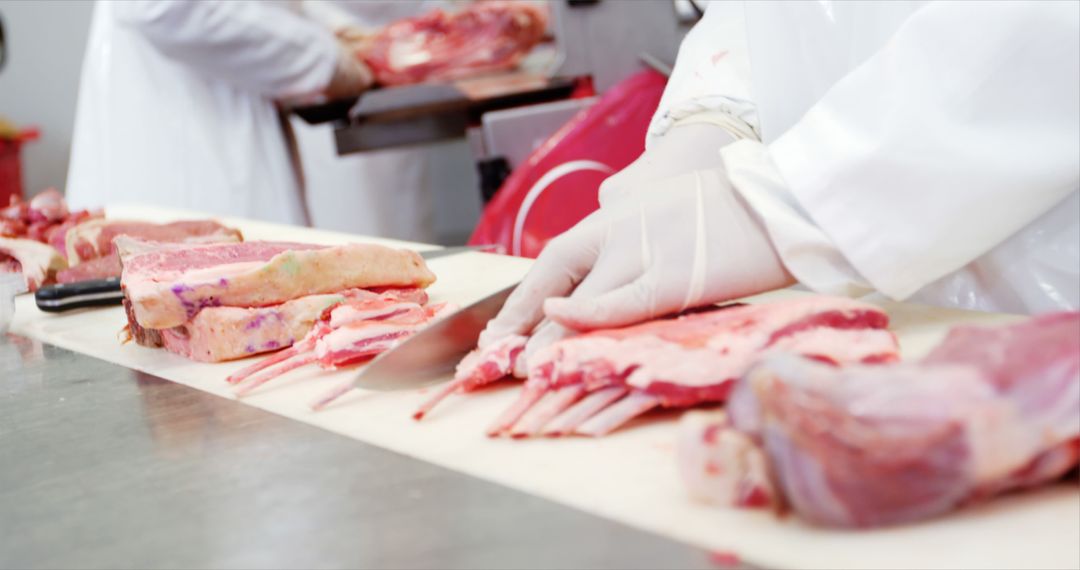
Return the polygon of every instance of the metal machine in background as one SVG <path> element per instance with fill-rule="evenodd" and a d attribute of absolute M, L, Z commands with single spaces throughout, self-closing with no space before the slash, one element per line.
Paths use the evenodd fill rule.
<path fill-rule="evenodd" d="M 339 155 L 467 137 L 479 167 L 483 199 L 488 200 L 512 169 L 536 147 L 576 113 L 594 103 L 595 97 L 573 97 L 586 88 L 601 94 L 617 82 L 646 66 L 668 73 L 683 36 L 701 13 L 689 0 L 661 0 L 634 2 L 619 0 L 554 0 L 550 1 L 552 43 L 539 45 L 517 71 L 439 84 L 424 84 L 373 90 L 356 100 L 338 101 L 293 110 L 309 123 L 335 122 L 335 144 Z"/>

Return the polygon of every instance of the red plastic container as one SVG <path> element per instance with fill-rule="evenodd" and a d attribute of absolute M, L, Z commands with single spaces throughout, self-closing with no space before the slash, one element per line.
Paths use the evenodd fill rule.
<path fill-rule="evenodd" d="M 38 139 L 40 135 L 39 130 L 31 128 L 21 131 L 15 138 L 0 138 L 0 208 L 9 204 L 12 196 L 24 198 L 21 170 L 21 148 L 25 143 Z"/>
<path fill-rule="evenodd" d="M 598 208 L 598 190 L 603 180 L 628 165 L 642 153 L 648 124 L 657 107 L 667 79 L 651 70 L 636 73 L 614 86 L 593 105 L 574 116 L 514 170 L 486 207 L 470 240 L 471 244 L 496 244 L 509 254 L 535 258 L 552 238 L 565 231 Z"/>

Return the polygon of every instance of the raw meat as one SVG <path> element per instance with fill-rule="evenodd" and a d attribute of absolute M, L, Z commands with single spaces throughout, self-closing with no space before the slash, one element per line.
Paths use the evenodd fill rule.
<path fill-rule="evenodd" d="M 484 348 L 470 352 L 457 366 L 454 380 L 448 383 L 430 397 L 414 414 L 414 419 L 420 420 L 440 402 L 451 394 L 457 392 L 467 392 L 512 375 L 516 364 L 525 347 L 528 338 L 520 335 L 511 335 Z"/>
<path fill-rule="evenodd" d="M 965 504 L 1011 490 L 1034 486 L 1057 480 L 1080 463 L 1080 312 L 1049 314 L 1016 324 L 991 328 L 957 327 L 934 352 L 918 363 L 834 368 L 790 355 L 770 356 L 738 382 L 725 415 L 686 417 L 679 454 L 682 471 L 695 496 L 735 506 L 789 505 L 806 519 L 820 524 L 848 527 L 868 527 L 908 522 L 945 513 Z"/>
<path fill-rule="evenodd" d="M 40 193 L 28 203 L 13 195 L 8 206 L 0 210 L 0 237 L 19 238 L 30 239 L 52 245 L 62 256 L 64 253 L 64 233 L 70 228 L 84 221 L 102 216 L 102 212 L 91 212 L 84 210 L 69 212 L 65 202 L 59 192 L 50 188 Z"/>
<path fill-rule="evenodd" d="M 189 323 L 159 332 L 163 347 L 171 352 L 199 361 L 216 362 L 241 358 L 290 346 L 308 333 L 323 311 L 344 301 L 346 297 L 336 294 L 307 296 L 270 307 L 251 308 L 231 307 L 213 307 L 201 310 Z"/>
<path fill-rule="evenodd" d="M 898 358 L 896 339 L 886 328 L 889 317 L 875 306 L 843 298 L 809 296 L 775 303 L 732 306 L 618 329 L 597 331 L 561 341 L 535 354 L 528 364 L 528 377 L 520 399 L 489 428 L 489 435 L 509 434 L 515 436 L 583 434 L 600 437 L 654 407 L 686 407 L 702 403 L 724 401 L 734 381 L 762 355 L 777 352 L 792 352 L 835 364 L 855 362 L 889 362 Z M 521 339 L 509 339 L 504 347 L 493 347 L 494 354 L 467 358 L 452 384 L 432 399 L 440 398 L 451 391 L 471 389 L 500 371 L 513 370 L 513 357 L 520 353 Z M 435 403 L 430 401 L 419 410 L 422 416 Z"/>
<path fill-rule="evenodd" d="M 34 240 L 26 239 L 0 238 L 0 272 L 11 273 L 22 273 L 29 291 L 36 291 L 39 287 L 54 282 L 56 272 L 63 269 L 66 265 L 62 256 L 52 247 Z"/>
<path fill-rule="evenodd" d="M 544 9 L 527 3 L 492 1 L 473 3 L 456 12 L 448 13 L 438 9 L 421 16 L 396 22 L 384 28 L 370 40 L 358 54 L 374 72 L 377 82 L 384 85 L 400 85 L 434 81 L 446 81 L 483 73 L 514 68 L 519 62 L 544 36 L 547 23 L 547 15 Z"/>
<path fill-rule="evenodd" d="M 30 217 L 36 221 L 59 222 L 68 217 L 70 213 L 63 197 L 56 188 L 49 188 L 35 195 L 30 201 L 28 210 Z"/>
<path fill-rule="evenodd" d="M 278 304 L 307 295 L 334 293 L 353 288 L 384 287 L 426 287 L 436 279 L 416 252 L 369 244 L 353 244 L 333 247 L 279 242 L 246 242 L 156 249 L 123 257 L 122 282 L 132 328 L 166 329 L 181 325 L 193 318 L 202 308 L 219 306 L 260 307 Z"/>
<path fill-rule="evenodd" d="M 452 309 L 447 303 L 423 307 L 424 299 L 408 300 L 389 291 L 373 298 L 367 297 L 353 298 L 328 310 L 307 336 L 293 346 L 237 372 L 226 379 L 231 385 L 247 382 L 236 390 L 237 395 L 243 395 L 286 372 L 314 362 L 327 370 L 367 360 L 391 348 L 414 332 Z M 323 405 L 340 395 L 342 391 L 335 391 L 335 396 L 324 398 Z"/>
<path fill-rule="evenodd" d="M 66 254 L 70 265 L 74 266 L 86 261 L 113 254 L 113 240 L 118 236 L 123 235 L 147 241 L 162 242 L 188 242 L 192 243 L 235 242 L 242 241 L 242 235 L 238 230 L 227 227 L 217 222 L 208 220 L 181 221 L 164 224 L 159 224 L 126 220 L 96 219 L 79 224 L 68 231 L 65 240 Z"/>
<path fill-rule="evenodd" d="M 189 322 L 177 327 L 160 331 L 161 345 L 168 350 L 197 361 L 216 362 L 241 358 L 289 347 L 306 336 L 326 311 L 348 300 L 386 298 L 425 303 L 428 295 L 421 289 L 403 289 L 377 293 L 355 288 L 338 294 L 311 295 L 273 306 L 256 308 L 212 307 L 202 310 Z"/>
<path fill-rule="evenodd" d="M 148 223 L 108 220 L 93 220 L 70 229 L 65 242 L 72 244 L 68 254 L 69 263 L 78 263 L 57 274 L 57 282 L 64 283 L 121 276 L 122 270 L 119 255 L 113 244 L 117 239 L 132 238 L 159 243 L 182 243 L 189 244 L 230 243 L 243 241 L 240 232 L 211 221 L 187 221 L 161 225 Z"/>

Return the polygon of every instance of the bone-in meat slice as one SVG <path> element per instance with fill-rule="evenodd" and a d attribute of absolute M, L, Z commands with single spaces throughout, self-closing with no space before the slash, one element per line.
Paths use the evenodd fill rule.
<path fill-rule="evenodd" d="M 0 272 L 21 273 L 26 282 L 27 290 L 34 291 L 43 285 L 54 282 L 56 272 L 67 266 L 64 259 L 53 247 L 34 240 L 17 238 L 0 238 Z"/>
<path fill-rule="evenodd" d="M 160 224 L 140 221 L 108 219 L 94 219 L 79 224 L 67 231 L 65 238 L 66 253 L 70 265 L 74 266 L 86 261 L 109 255 L 113 252 L 113 240 L 122 235 L 146 241 L 163 242 L 182 242 L 190 238 L 203 237 L 206 242 L 233 242 L 242 241 L 242 236 L 239 230 L 233 229 L 211 220 L 191 220 Z"/>
<path fill-rule="evenodd" d="M 144 328 L 163 329 L 178 326 L 191 319 L 202 309 L 215 306 L 260 307 L 282 303 L 302 296 L 333 293 L 354 288 L 383 287 L 426 287 L 436 280 L 418 253 L 370 244 L 352 244 L 332 247 L 278 242 L 245 242 L 156 249 L 124 257 L 122 282 L 133 323 Z"/>
<path fill-rule="evenodd" d="M 761 356 L 772 352 L 794 352 L 832 363 L 895 361 L 898 349 L 895 337 L 887 330 L 888 316 L 875 306 L 850 299 L 815 295 L 771 303 L 732 306 L 616 329 L 596 331 L 560 341 L 534 354 L 528 363 L 529 376 L 518 402 L 505 411 L 488 430 L 490 435 L 508 434 L 520 437 L 544 433 L 552 435 L 571 433 L 602 436 L 654 406 L 681 407 L 724 401 L 733 383 Z M 501 372 L 508 373 L 521 353 L 522 338 L 509 337 L 504 343 L 495 343 L 463 360 L 452 389 L 467 391 Z M 538 404 L 544 412 L 529 413 Z M 430 410 L 431 403 L 420 409 L 424 414 Z M 582 390 L 559 390 L 578 385 Z M 603 396 L 588 397 L 600 391 Z"/>

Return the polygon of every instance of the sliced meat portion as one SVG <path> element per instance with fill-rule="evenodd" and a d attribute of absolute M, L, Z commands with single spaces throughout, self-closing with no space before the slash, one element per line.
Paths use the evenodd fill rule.
<path fill-rule="evenodd" d="M 57 223 L 62 221 L 69 216 L 69 210 L 62 194 L 56 188 L 48 188 L 34 196 L 29 202 L 28 215 L 33 221 L 44 221 L 53 223 Z"/>
<path fill-rule="evenodd" d="M 512 375 L 518 359 L 523 352 L 529 338 L 519 335 L 511 335 L 484 348 L 471 351 L 457 366 L 454 379 L 441 388 L 422 404 L 414 414 L 414 419 L 420 420 L 445 398 L 456 392 L 468 392 Z"/>
<path fill-rule="evenodd" d="M 764 360 L 738 383 L 728 407 L 728 417 L 686 419 L 680 457 L 684 474 L 694 495 L 729 504 L 752 505 L 733 489 L 759 489 L 760 504 L 787 504 L 809 521 L 832 526 L 868 527 L 908 522 L 941 514 L 970 502 L 1010 490 L 1043 484 L 1061 477 L 1080 463 L 1080 312 L 1047 315 L 1009 326 L 955 328 L 941 345 L 920 363 L 834 368 L 790 355 L 774 355 Z"/>
<path fill-rule="evenodd" d="M 808 296 L 781 302 L 723 307 L 617 329 L 596 331 L 561 341 L 533 355 L 528 363 L 529 376 L 519 400 L 499 418 L 489 430 L 490 435 L 510 434 L 515 436 L 580 434 L 597 436 L 606 434 L 653 407 L 686 407 L 703 403 L 724 401 L 732 385 L 761 355 L 776 352 L 793 352 L 831 363 L 890 362 L 899 357 L 895 337 L 887 330 L 888 316 L 875 306 L 845 298 Z M 469 390 L 501 371 L 512 370 L 523 339 L 510 338 L 504 347 L 497 344 L 463 361 L 451 390 Z M 429 403 L 420 410 L 421 415 L 431 409 Z"/>
<path fill-rule="evenodd" d="M 121 276 L 122 270 L 119 257 L 116 253 L 83 262 L 59 272 L 56 280 L 60 283 L 69 283 Z"/>
<path fill-rule="evenodd" d="M 39 287 L 54 282 L 56 272 L 66 267 L 63 257 L 52 247 L 34 240 L 13 238 L 0 238 L 0 271 L 10 273 L 22 273 L 29 291 L 36 291 Z"/>
<path fill-rule="evenodd" d="M 307 296 L 270 307 L 251 308 L 229 307 L 213 307 L 202 310 L 189 322 L 175 328 L 162 330 L 160 337 L 165 349 L 194 360 L 206 362 L 217 362 L 241 358 L 288 347 L 305 336 L 310 330 L 323 311 L 344 301 L 345 295 L 329 294 Z"/>
<path fill-rule="evenodd" d="M 94 220 L 80 225 L 68 233 L 68 237 L 82 244 L 73 246 L 78 252 L 79 263 L 58 274 L 57 282 L 64 283 L 122 276 L 122 268 L 116 242 L 126 240 L 130 243 L 140 242 L 147 244 L 177 243 L 183 244 L 233 243 L 243 241 L 240 232 L 213 222 L 179 222 L 161 225 L 109 220 Z M 107 253 L 97 256 L 103 239 L 108 239 Z M 161 249 L 156 244 L 151 247 L 144 245 L 141 249 Z M 97 257 L 84 257 L 91 254 Z"/>
<path fill-rule="evenodd" d="M 330 309 L 305 338 L 289 349 L 280 352 L 237 372 L 226 379 L 229 383 L 241 385 L 236 390 L 237 395 L 243 395 L 289 371 L 314 362 L 323 368 L 332 369 L 365 361 L 391 348 L 420 328 L 453 309 L 445 304 L 422 306 L 384 293 L 376 298 L 354 298 Z M 344 392 L 335 391 L 335 395 L 321 400 L 324 405 Z"/>
<path fill-rule="evenodd" d="M 368 42 L 360 55 L 372 70 L 378 83 L 385 85 L 401 85 L 432 81 L 446 81 L 483 73 L 513 68 L 544 36 L 547 19 L 546 11 L 541 7 L 521 2 L 490 1 L 471 4 L 455 12 L 447 12 L 437 9 L 418 17 L 401 20 L 385 27 Z"/>
<path fill-rule="evenodd" d="M 360 289 L 354 289 L 335 294 L 311 295 L 269 307 L 251 308 L 227 307 L 212 307 L 202 310 L 189 322 L 181 326 L 163 330 L 160 335 L 161 343 L 167 350 L 198 361 L 217 362 L 246 357 L 289 347 L 309 333 L 316 322 L 330 309 L 347 301 L 382 299 L 392 300 L 400 306 L 426 303 L 427 295 L 422 289 L 391 290 L 380 294 Z M 393 303 L 385 303 L 385 313 L 393 313 Z M 336 314 L 339 319 L 347 315 L 348 311 Z"/>
<path fill-rule="evenodd" d="M 240 231 L 210 220 L 181 221 L 163 224 L 125 220 L 103 219 L 94 219 L 82 223 L 68 230 L 65 239 L 66 254 L 70 265 L 75 265 L 113 253 L 113 240 L 120 235 L 124 235 L 142 240 L 160 242 L 182 242 L 194 237 L 202 237 L 206 239 L 193 241 L 216 242 L 232 242 L 243 241 Z"/>
<path fill-rule="evenodd" d="M 214 244 L 175 248 L 165 248 L 133 254 L 123 259 L 122 282 L 135 324 L 145 328 L 164 329 L 178 326 L 191 319 L 203 308 L 216 306 L 259 307 L 274 305 L 304 296 L 333 293 L 355 288 L 380 287 L 426 287 L 436 279 L 416 252 L 369 244 L 354 244 L 331 247 L 279 242 L 245 242 L 232 244 Z"/>

